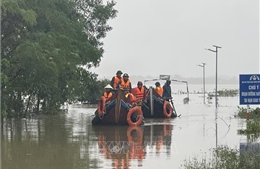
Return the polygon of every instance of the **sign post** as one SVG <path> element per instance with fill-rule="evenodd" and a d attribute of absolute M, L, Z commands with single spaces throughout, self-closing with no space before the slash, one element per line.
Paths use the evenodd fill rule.
<path fill-rule="evenodd" d="M 164 80 L 170 80 L 170 75 L 161 75 L 160 74 L 159 79 Z"/>
<path fill-rule="evenodd" d="M 260 104 L 260 74 L 240 74 L 239 78 L 240 84 L 240 94 L 239 92 L 240 100 L 240 105 L 247 105 L 247 116 L 246 114 L 247 121 L 250 117 L 249 110 L 249 105 L 255 104 L 254 105 Z"/>

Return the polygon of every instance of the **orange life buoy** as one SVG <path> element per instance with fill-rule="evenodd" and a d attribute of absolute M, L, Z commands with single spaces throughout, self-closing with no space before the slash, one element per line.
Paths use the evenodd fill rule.
<path fill-rule="evenodd" d="M 171 117 L 173 112 L 173 108 L 172 107 L 168 101 L 164 101 L 163 108 L 163 112 L 166 117 L 170 118 Z"/>
<path fill-rule="evenodd" d="M 101 96 L 99 101 L 98 104 L 98 112 L 99 116 L 100 116 L 104 115 L 104 113 L 106 109 L 106 98 L 103 96 Z"/>
<path fill-rule="evenodd" d="M 129 125 L 140 125 L 143 119 L 143 113 L 141 109 L 142 108 L 140 108 L 136 106 L 136 107 L 131 108 L 127 114 L 127 121 Z M 134 123 L 131 119 L 131 116 L 133 113 L 137 113 L 139 116 L 138 120 L 135 122 Z"/>

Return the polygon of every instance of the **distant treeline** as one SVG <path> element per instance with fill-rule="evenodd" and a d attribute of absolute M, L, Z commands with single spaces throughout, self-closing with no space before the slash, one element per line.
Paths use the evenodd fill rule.
<path fill-rule="evenodd" d="M 202 84 L 203 82 L 203 81 L 202 77 L 185 77 L 178 75 L 170 75 L 171 80 L 172 79 L 186 81 L 190 84 Z M 218 79 L 218 84 L 238 84 L 239 82 L 238 77 L 232 76 L 234 77 L 225 77 L 219 76 Z M 159 79 L 159 74 L 156 76 L 149 76 L 131 75 L 130 73 L 131 80 L 132 82 L 136 82 L 136 83 L 141 80 L 141 81 L 155 79 Z M 205 78 L 206 84 L 215 84 L 215 76 L 210 76 L 212 77 L 207 77 Z"/>
<path fill-rule="evenodd" d="M 239 91 L 240 90 L 234 89 L 229 90 L 225 89 L 226 90 L 219 90 L 218 92 L 219 96 L 226 97 L 234 97 L 238 95 Z"/>

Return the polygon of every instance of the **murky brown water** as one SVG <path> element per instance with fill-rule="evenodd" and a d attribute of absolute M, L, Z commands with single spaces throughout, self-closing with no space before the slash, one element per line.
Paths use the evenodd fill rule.
<path fill-rule="evenodd" d="M 190 95 L 191 102 L 185 105 L 181 102 L 185 95 L 176 95 L 175 100 L 176 112 L 182 116 L 175 119 L 145 119 L 145 126 L 141 127 L 115 126 L 92 126 L 91 123 L 95 109 L 87 108 L 80 106 L 70 106 L 68 113 L 59 116 L 36 119 L 9 120 L 4 122 L 1 137 L 1 148 L 2 160 L 1 165 L 3 169 L 75 169 L 102 168 L 106 169 L 115 168 L 179 168 L 184 161 L 195 156 L 204 156 L 208 154 L 210 148 L 214 148 L 218 145 L 226 144 L 232 147 L 239 149 L 240 141 L 243 137 L 237 134 L 237 129 L 244 127 L 245 125 L 242 120 L 235 119 L 233 113 L 237 111 L 238 97 L 231 98 L 219 98 L 220 107 L 216 110 L 214 104 L 203 105 L 203 98 L 197 95 Z"/>

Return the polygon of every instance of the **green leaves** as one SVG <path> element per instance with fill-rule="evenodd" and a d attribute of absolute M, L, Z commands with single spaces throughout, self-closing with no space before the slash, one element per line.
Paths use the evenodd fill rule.
<path fill-rule="evenodd" d="M 84 30 L 88 36 L 89 41 L 94 47 L 98 48 L 101 53 L 105 52 L 104 51 L 102 47 L 103 43 L 101 39 L 105 37 L 107 32 L 113 29 L 107 23 L 108 20 L 116 17 L 117 11 L 113 7 L 117 4 L 113 1 L 107 1 L 107 4 L 105 5 L 102 0 L 75 0 L 76 4 L 76 8 L 77 12 L 82 14 L 84 26 Z"/>
<path fill-rule="evenodd" d="M 116 12 L 113 8 L 115 4 L 113 1 L 108 2 L 105 6 L 101 0 L 77 0 L 73 1 L 67 0 L 46 0 L 42 1 L 28 0 L 3 0 L 1 7 L 3 12 L 1 20 L 2 28 L 1 36 L 3 45 L 1 46 L 2 54 L 1 66 L 2 74 L 1 72 L 3 94 L 1 101 L 6 112 L 23 111 L 34 111 L 39 112 L 41 108 L 46 111 L 50 111 L 57 108 L 61 104 L 67 101 L 80 100 L 86 102 L 91 102 L 97 98 L 100 91 L 93 92 L 93 91 L 102 89 L 103 82 L 97 81 L 97 75 L 86 70 L 99 64 L 103 53 L 103 44 L 101 40 L 111 28 L 106 21 L 116 16 Z M 26 100 L 25 98 L 31 98 Z"/>
<path fill-rule="evenodd" d="M 22 9 L 21 11 L 21 15 L 22 15 L 24 20 L 31 25 L 35 25 L 37 23 L 36 20 L 36 13 L 32 10 L 27 10 L 27 11 Z"/>
<path fill-rule="evenodd" d="M 26 10 L 20 7 L 23 3 L 23 1 L 13 0 L 3 0 L 2 2 L 2 6 L 1 6 L 3 10 L 3 16 L 7 15 L 9 13 L 20 15 L 22 16 L 23 20 L 31 25 L 35 25 L 36 23 L 36 16 L 37 16 L 35 12 L 34 11 L 30 9 L 31 10 Z"/>
<path fill-rule="evenodd" d="M 2 12 L 5 13 L 8 11 L 15 14 L 19 14 L 21 12 L 18 4 L 16 0 L 2 0 L 2 4 L 1 6 L 3 10 Z"/>

